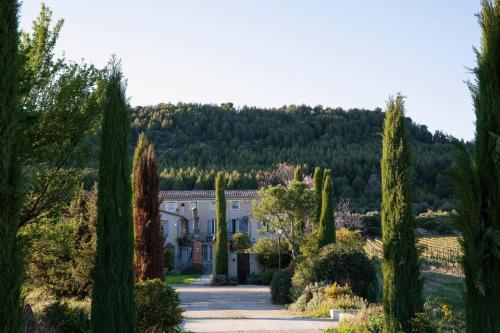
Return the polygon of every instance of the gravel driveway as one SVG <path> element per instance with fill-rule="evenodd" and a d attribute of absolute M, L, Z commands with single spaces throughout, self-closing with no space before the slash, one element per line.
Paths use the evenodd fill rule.
<path fill-rule="evenodd" d="M 271 304 L 269 291 L 269 287 L 257 286 L 215 287 L 203 285 L 180 285 L 174 286 L 179 293 L 181 301 L 181 305 L 185 311 L 184 316 L 183 328 L 195 333 L 210 332 L 291 332 L 316 333 L 334 325 L 332 321 L 324 319 L 313 319 L 293 317 L 289 313 L 278 306 Z"/>

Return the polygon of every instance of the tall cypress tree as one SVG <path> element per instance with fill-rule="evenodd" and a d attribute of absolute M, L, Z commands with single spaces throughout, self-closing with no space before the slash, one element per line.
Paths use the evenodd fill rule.
<path fill-rule="evenodd" d="M 405 332 L 411 332 L 410 320 L 416 312 L 421 310 L 422 302 L 421 290 L 422 284 L 419 267 L 418 256 L 415 244 L 415 225 L 412 207 L 413 197 L 412 178 L 412 162 L 405 119 L 403 97 L 399 95 L 394 99 L 390 98 L 388 102 L 384 126 L 382 158 L 381 162 L 382 184 L 382 205 L 381 209 L 383 244 L 383 301 L 385 318 L 384 327 L 384 332 L 400 332 L 400 328 Z"/>
<path fill-rule="evenodd" d="M 470 86 L 474 102 L 476 118 L 476 131 L 474 151 L 471 157 L 464 144 L 458 144 L 459 151 L 455 173 L 456 190 L 459 201 L 459 212 L 458 223 L 463 239 L 462 243 L 463 253 L 462 265 L 465 276 L 466 290 L 465 299 L 467 332 L 498 332 L 500 325 L 500 181 L 500 162 L 499 158 L 500 134 L 500 1 L 483 0 L 481 13 L 479 18 L 482 29 L 482 42 L 481 51 L 476 51 L 477 63 L 475 70 L 476 84 Z"/>
<path fill-rule="evenodd" d="M 323 181 L 322 200 L 322 207 L 319 226 L 319 246 L 322 247 L 331 243 L 335 243 L 336 239 L 335 221 L 334 214 L 333 187 L 332 181 L 330 176 L 327 172 L 325 180 Z"/>
<path fill-rule="evenodd" d="M 144 132 L 140 132 L 134 152 L 132 167 L 132 185 L 134 185 L 135 170 L 136 170 L 139 159 L 142 155 L 144 151 L 148 148 L 149 144 L 149 142 Z M 135 201 L 135 186 L 133 186 L 132 191 L 132 206 L 135 211 L 134 203 Z"/>
<path fill-rule="evenodd" d="M 92 319 L 92 332 L 135 332 L 136 321 L 135 321 L 133 256 L 134 246 L 131 199 L 131 165 L 129 147 L 130 119 L 120 65 L 114 57 L 110 64 L 108 80 L 103 101 L 103 118 L 101 140 L 101 154 L 99 170 L 98 208 L 97 227 L 97 241 L 96 260 L 93 274 L 94 280 L 91 315 Z"/>
<path fill-rule="evenodd" d="M 22 311 L 21 287 L 23 279 L 23 259 L 17 237 L 17 231 L 19 224 L 19 216 L 22 198 L 20 190 L 21 186 L 20 177 L 20 164 L 18 158 L 19 129 L 18 124 L 20 113 L 18 102 L 18 72 L 19 68 L 18 51 L 18 2 L 14 0 L 1 0 L 0 5 L 0 332 L 22 332 L 24 325 Z"/>
<path fill-rule="evenodd" d="M 216 274 L 228 275 L 228 262 L 227 233 L 226 210 L 225 187 L 225 183 L 224 174 L 221 172 L 217 174 L 215 185 L 216 205 L 216 247 L 215 252 L 216 270 Z"/>
<path fill-rule="evenodd" d="M 134 207 L 135 243 L 135 271 L 136 281 L 142 281 L 156 278 L 163 279 L 163 236 L 161 230 L 160 218 L 159 185 L 160 181 L 156 165 L 156 159 L 153 145 L 149 145 L 145 150 L 138 146 L 135 150 L 142 149 L 136 162 L 134 173 L 134 194 L 135 192 Z"/>
<path fill-rule="evenodd" d="M 294 172 L 294 179 L 292 180 L 299 181 L 303 181 L 304 179 L 302 169 L 300 166 L 297 166 Z"/>
<path fill-rule="evenodd" d="M 323 172 L 320 167 L 316 167 L 314 171 L 313 180 L 313 188 L 315 195 L 316 202 L 315 213 L 313 222 L 315 227 L 319 227 L 320 215 L 321 217 L 322 197 Z"/>

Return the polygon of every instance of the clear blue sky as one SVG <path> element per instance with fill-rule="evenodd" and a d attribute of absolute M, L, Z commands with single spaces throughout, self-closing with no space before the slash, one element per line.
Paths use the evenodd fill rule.
<path fill-rule="evenodd" d="M 321 1 L 263 0 L 157 1 L 149 0 L 87 0 L 83 1 L 47 0 L 46 4 L 54 11 L 55 18 L 63 17 L 65 22 L 57 51 L 65 51 L 67 58 L 77 60 L 82 58 L 98 66 L 105 65 L 113 52 L 122 58 L 124 73 L 128 80 L 128 94 L 133 105 L 147 105 L 162 102 L 189 102 L 212 103 L 233 102 L 236 106 L 251 105 L 268 107 L 289 104 L 303 104 L 350 108 L 384 108 L 388 95 L 400 92 L 407 97 L 407 114 L 417 122 L 428 125 L 431 130 L 439 129 L 461 138 L 471 139 L 474 134 L 472 101 L 464 80 L 472 78 L 467 69 L 474 66 L 473 45 L 479 46 L 480 32 L 475 15 L 480 9 L 480 0 L 428 0 L 412 1 L 390 0 L 327 0 Z M 21 28 L 28 29 L 37 14 L 42 0 L 24 0 L 21 11 Z"/>

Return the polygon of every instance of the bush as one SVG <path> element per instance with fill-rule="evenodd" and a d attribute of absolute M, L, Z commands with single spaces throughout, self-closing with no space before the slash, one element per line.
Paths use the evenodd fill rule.
<path fill-rule="evenodd" d="M 371 306 L 357 313 L 354 317 L 341 321 L 336 328 L 331 328 L 326 330 L 325 333 L 377 333 L 382 332 L 383 324 L 384 320 L 383 307 L 379 305 Z"/>
<path fill-rule="evenodd" d="M 180 302 L 177 294 L 175 290 L 159 279 L 153 279 L 140 282 L 136 284 L 135 291 L 135 297 L 137 316 L 137 330 L 140 332 L 170 332 L 176 329 L 182 320 L 182 311 L 179 306 Z"/>
<path fill-rule="evenodd" d="M 375 268 L 368 257 L 362 250 L 343 245 L 340 241 L 326 246 L 321 249 L 317 257 L 313 258 L 309 258 L 299 264 L 293 277 L 293 293 L 295 297 L 299 296 L 307 285 L 317 282 L 323 281 L 328 282 L 336 282 L 342 285 L 349 285 L 355 294 L 371 301 L 375 301 L 377 294 L 377 278 Z"/>
<path fill-rule="evenodd" d="M 353 231 L 345 228 L 341 228 L 336 231 L 336 242 L 340 244 L 344 247 L 347 247 L 352 249 L 363 250 L 365 243 L 363 237 L 359 231 Z"/>
<path fill-rule="evenodd" d="M 174 251 L 173 247 L 167 247 L 164 251 L 164 266 L 167 271 L 168 272 L 172 271 L 172 270 L 174 266 Z"/>
<path fill-rule="evenodd" d="M 278 241 L 274 239 L 270 238 L 261 238 L 256 242 L 252 248 L 252 251 L 256 253 L 259 264 L 266 269 L 271 268 L 279 268 L 279 253 L 281 253 L 281 267 L 286 267 L 290 264 L 291 256 L 288 243 L 282 239 L 281 244 L 281 249 L 282 250 L 278 251 Z"/>
<path fill-rule="evenodd" d="M 271 293 L 271 297 L 273 304 L 288 304 L 292 302 L 292 296 L 291 292 L 293 271 L 289 269 L 285 269 L 277 272 L 274 276 L 272 280 L 270 285 Z"/>
<path fill-rule="evenodd" d="M 261 281 L 263 285 L 270 285 L 272 280 L 277 272 L 278 272 L 278 270 L 274 268 L 270 268 L 263 271 L 260 275 L 260 281 Z"/>
<path fill-rule="evenodd" d="M 260 275 L 253 274 L 249 274 L 247 277 L 247 284 L 252 285 L 261 285 L 262 283 L 261 278 L 260 280 Z"/>
<path fill-rule="evenodd" d="M 250 246 L 250 238 L 247 232 L 236 232 L 232 237 L 231 242 L 232 240 L 232 246 L 233 250 L 238 251 L 242 251 L 248 249 Z"/>
<path fill-rule="evenodd" d="M 214 274 L 212 278 L 212 280 L 210 284 L 213 286 L 225 286 L 229 285 L 229 282 L 227 276 L 223 274 Z"/>
<path fill-rule="evenodd" d="M 461 332 L 465 331 L 465 322 L 462 314 L 458 314 L 453 312 L 448 305 L 439 303 L 435 301 L 429 301 L 424 304 L 424 312 L 416 314 L 415 318 L 412 319 L 412 326 L 416 332 L 428 333 L 451 332 Z"/>
<path fill-rule="evenodd" d="M 86 309 L 79 307 L 73 307 L 68 304 L 69 303 L 56 301 L 56 302 L 50 304 L 44 309 L 43 318 L 50 328 L 60 333 L 85 333 L 90 331 L 90 314 Z"/>
<path fill-rule="evenodd" d="M 194 264 L 191 266 L 186 268 L 181 271 L 181 274 L 203 274 L 203 265 L 201 264 Z"/>

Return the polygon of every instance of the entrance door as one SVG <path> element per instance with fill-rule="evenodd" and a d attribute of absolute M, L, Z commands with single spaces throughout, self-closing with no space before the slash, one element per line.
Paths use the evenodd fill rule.
<path fill-rule="evenodd" d="M 241 285 L 242 284 L 246 283 L 247 277 L 249 275 L 250 271 L 250 264 L 249 253 L 238 253 L 237 256 L 237 265 L 238 281 Z"/>

